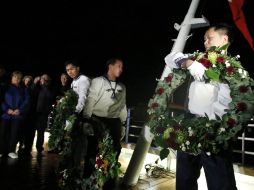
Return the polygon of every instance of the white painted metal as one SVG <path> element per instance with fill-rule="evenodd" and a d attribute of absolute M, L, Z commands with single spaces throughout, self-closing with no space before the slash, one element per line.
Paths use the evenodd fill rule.
<path fill-rule="evenodd" d="M 123 184 L 130 186 L 136 185 L 137 184 L 140 172 L 143 166 L 146 155 L 147 154 L 153 139 L 153 135 L 150 131 L 150 130 L 149 126 L 144 126 L 142 130 L 141 134 L 138 140 L 134 151 L 123 179 Z M 175 24 L 175 28 L 178 28 L 179 32 L 178 36 L 175 42 L 171 51 L 172 52 L 182 52 L 185 46 L 185 45 L 187 38 L 192 26 L 194 26 L 194 24 L 197 29 L 197 24 L 203 25 L 208 22 L 204 19 L 204 17 L 200 19 L 194 18 L 195 13 L 199 3 L 199 0 L 192 0 L 190 6 L 182 24 L 181 25 L 177 24 Z M 166 65 L 162 74 L 161 79 L 164 79 L 171 71 Z"/>

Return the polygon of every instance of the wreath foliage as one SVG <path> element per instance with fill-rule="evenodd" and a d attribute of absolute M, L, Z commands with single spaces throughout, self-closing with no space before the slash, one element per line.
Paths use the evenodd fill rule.
<path fill-rule="evenodd" d="M 56 171 L 58 179 L 58 184 L 61 189 L 76 190 L 86 190 L 91 189 L 98 190 L 102 189 L 103 185 L 111 178 L 114 178 L 118 176 L 120 171 L 120 166 L 121 166 L 116 157 L 116 153 L 113 148 L 113 142 L 112 138 L 107 130 L 100 130 L 101 134 L 98 134 L 99 137 L 98 142 L 98 152 L 95 163 L 92 164 L 95 165 L 96 169 L 89 178 L 84 178 L 83 174 L 84 170 L 82 166 L 78 166 L 73 163 L 73 151 L 75 144 L 72 144 L 84 138 L 84 131 L 83 133 L 82 123 L 76 114 L 74 114 L 78 99 L 78 95 L 72 90 L 68 90 L 63 97 L 58 102 L 53 108 L 51 116 L 52 118 L 52 122 L 49 130 L 50 134 L 48 144 L 50 149 L 55 150 L 59 153 L 60 158 L 59 164 Z"/>
<path fill-rule="evenodd" d="M 209 119 L 207 115 L 203 117 L 199 117 L 187 118 L 182 114 L 171 118 L 169 104 L 169 100 L 175 90 L 185 81 L 188 71 L 183 69 L 175 69 L 163 80 L 159 80 L 156 88 L 155 93 L 149 102 L 147 111 L 149 116 L 147 124 L 155 136 L 155 143 L 162 148 L 160 154 L 161 159 L 166 158 L 169 153 L 169 148 L 186 152 L 193 154 L 198 154 L 202 151 L 210 152 L 215 154 L 228 147 L 229 143 L 244 127 L 254 114 L 254 94 L 252 90 L 254 85 L 253 79 L 249 77 L 248 73 L 242 66 L 239 60 L 239 56 L 233 57 L 226 54 L 227 45 L 220 48 L 213 47 L 206 52 L 194 52 L 192 59 L 198 61 L 204 65 L 207 69 L 205 73 L 206 82 L 218 82 L 227 83 L 230 88 L 230 93 L 232 100 L 226 112 L 221 118 L 216 115 L 216 119 Z"/>

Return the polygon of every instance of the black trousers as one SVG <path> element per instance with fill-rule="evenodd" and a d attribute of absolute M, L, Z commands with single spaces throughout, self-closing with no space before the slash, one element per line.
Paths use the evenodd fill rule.
<path fill-rule="evenodd" d="M 93 115 L 92 117 L 97 120 L 98 120 L 104 125 L 105 129 L 99 126 L 94 126 L 95 131 L 95 135 L 93 136 L 88 136 L 88 141 L 87 152 L 85 160 L 85 164 L 84 173 L 85 177 L 89 177 L 95 169 L 94 164 L 98 150 L 98 141 L 100 137 L 101 139 L 101 135 L 105 131 L 101 131 L 107 129 L 113 140 L 113 147 L 114 149 L 117 153 L 117 160 L 121 152 L 121 122 L 119 118 L 108 118 L 100 117 Z"/>
<path fill-rule="evenodd" d="M 41 113 L 37 113 L 36 122 L 37 137 L 36 146 L 37 151 L 40 152 L 44 150 L 43 143 L 44 145 L 44 134 L 47 127 L 48 115 L 46 114 Z"/>
<path fill-rule="evenodd" d="M 177 153 L 177 157 L 176 180 L 176 190 L 197 190 L 198 188 L 197 180 L 200 175 L 200 170 L 203 166 L 206 178 L 208 190 L 237 190 L 234 173 L 233 166 L 231 158 L 232 152 L 229 150 L 221 152 L 217 155 L 211 154 L 210 156 L 203 152 L 197 156 L 186 153 L 179 151 Z"/>
<path fill-rule="evenodd" d="M 36 127 L 36 114 L 32 113 L 30 113 L 25 119 L 23 123 L 24 135 L 24 136 L 25 153 L 30 153 L 32 150 L 33 143 L 35 135 Z"/>
<path fill-rule="evenodd" d="M 0 128 L 0 154 L 14 152 L 16 151 L 16 147 L 18 140 L 18 136 L 19 128 L 21 123 L 21 119 L 6 119 L 8 120 L 3 119 Z"/>

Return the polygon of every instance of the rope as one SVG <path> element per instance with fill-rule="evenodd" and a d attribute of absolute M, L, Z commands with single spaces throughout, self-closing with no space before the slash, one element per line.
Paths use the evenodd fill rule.
<path fill-rule="evenodd" d="M 158 158 L 155 162 L 155 164 L 146 164 L 145 167 L 146 171 L 146 175 L 147 177 L 158 178 L 163 178 L 170 177 L 175 178 L 175 172 L 170 170 L 168 170 L 159 165 L 158 164 Z"/>

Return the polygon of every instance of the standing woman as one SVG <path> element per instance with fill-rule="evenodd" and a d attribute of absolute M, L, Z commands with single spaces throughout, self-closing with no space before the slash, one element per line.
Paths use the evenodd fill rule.
<path fill-rule="evenodd" d="M 2 125 L 0 127 L 0 158 L 6 150 L 7 152 L 9 157 L 14 159 L 18 158 L 18 156 L 16 152 L 16 148 L 18 137 L 18 132 L 29 100 L 29 95 L 25 88 L 21 86 L 22 74 L 20 71 L 14 71 L 11 75 L 11 83 L 7 89 L 7 90 L 4 95 L 4 99 L 1 105 L 3 113 L 1 117 L 2 121 Z"/>
<path fill-rule="evenodd" d="M 29 95 L 29 101 L 27 107 L 26 112 L 23 118 L 22 126 L 20 131 L 21 133 L 21 139 L 24 144 L 24 149 L 21 149 L 24 154 L 29 156 L 32 149 L 33 142 L 35 134 L 36 113 L 36 109 L 37 95 L 38 95 L 37 92 L 36 84 L 34 84 L 34 80 L 32 76 L 28 75 L 27 75 L 22 78 L 24 88 L 25 88 Z"/>

